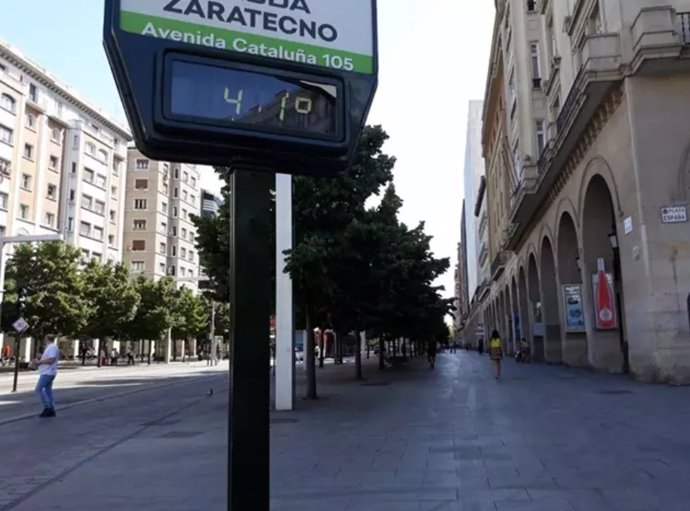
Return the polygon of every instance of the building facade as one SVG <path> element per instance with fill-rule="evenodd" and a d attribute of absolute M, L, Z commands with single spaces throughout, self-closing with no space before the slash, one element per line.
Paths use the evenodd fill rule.
<path fill-rule="evenodd" d="M 484 112 L 498 134 L 499 123 L 505 123 L 507 142 L 498 143 L 485 132 L 490 224 L 491 288 L 486 302 L 471 312 L 471 324 L 483 322 L 501 332 L 511 350 L 516 339 L 526 338 L 535 359 L 612 372 L 628 372 L 648 381 L 690 382 L 690 227 L 687 210 L 690 199 L 690 1 L 620 0 L 530 1 L 498 0 L 486 102 L 498 106 L 505 99 L 505 113 L 499 118 Z"/>
<path fill-rule="evenodd" d="M 67 242 L 81 249 L 88 258 L 96 258 L 102 261 L 120 261 L 122 257 L 122 231 L 126 146 L 132 138 L 128 129 L 79 96 L 70 88 L 8 44 L 0 41 L 0 233 L 13 236 L 63 233 Z"/>
<path fill-rule="evenodd" d="M 191 217 L 199 214 L 201 207 L 201 192 L 199 184 L 199 172 L 195 166 L 181 163 L 155 161 L 143 156 L 136 148 L 129 148 L 124 215 L 124 260 L 134 273 L 154 279 L 171 276 L 181 285 L 197 291 L 199 275 L 199 259 L 196 249 L 196 229 Z"/>

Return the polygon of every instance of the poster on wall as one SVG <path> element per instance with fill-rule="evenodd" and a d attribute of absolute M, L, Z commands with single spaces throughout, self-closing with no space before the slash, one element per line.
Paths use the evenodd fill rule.
<path fill-rule="evenodd" d="M 532 303 L 533 330 L 533 335 L 537 337 L 544 337 L 545 331 L 543 320 L 542 305 L 540 301 Z"/>
<path fill-rule="evenodd" d="M 563 285 L 562 291 L 565 314 L 566 332 L 571 333 L 586 332 L 584 313 L 584 308 L 582 296 L 582 286 L 578 284 Z"/>
<path fill-rule="evenodd" d="M 595 314 L 595 326 L 597 330 L 614 330 L 618 328 L 617 317 L 616 304 L 614 292 L 614 279 L 611 273 L 606 272 L 605 263 L 604 259 L 598 259 L 598 272 L 592 276 L 594 298 Z"/>

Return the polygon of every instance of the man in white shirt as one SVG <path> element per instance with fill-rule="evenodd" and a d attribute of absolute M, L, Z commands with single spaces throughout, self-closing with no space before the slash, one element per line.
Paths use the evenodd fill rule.
<path fill-rule="evenodd" d="M 36 359 L 31 363 L 38 368 L 39 374 L 39 379 L 36 388 L 36 392 L 44 405 L 44 409 L 39 417 L 55 417 L 56 415 L 52 389 L 53 383 L 57 374 L 58 363 L 60 355 L 55 335 L 47 335 L 44 339 L 44 350 L 40 359 Z"/>

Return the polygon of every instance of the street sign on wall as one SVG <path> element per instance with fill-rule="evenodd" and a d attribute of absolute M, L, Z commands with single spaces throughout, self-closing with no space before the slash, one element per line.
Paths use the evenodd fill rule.
<path fill-rule="evenodd" d="M 662 223 L 666 224 L 675 223 L 684 223 L 688 222 L 687 206 L 670 206 L 668 207 L 663 207 L 661 210 Z"/>
<path fill-rule="evenodd" d="M 104 44 L 138 148 L 150 158 L 277 172 L 331 175 L 347 168 L 351 160 L 377 86 L 376 0 L 245 0 L 106 0 Z"/>

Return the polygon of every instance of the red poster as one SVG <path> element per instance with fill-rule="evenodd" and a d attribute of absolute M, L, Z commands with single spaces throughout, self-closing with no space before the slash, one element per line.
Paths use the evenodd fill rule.
<path fill-rule="evenodd" d="M 598 273 L 594 277 L 594 295 L 595 309 L 596 329 L 601 330 L 613 330 L 617 328 L 617 322 L 615 300 L 612 280 L 606 272 L 605 263 L 604 259 L 598 259 Z"/>

